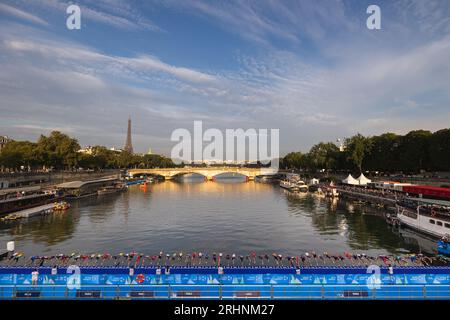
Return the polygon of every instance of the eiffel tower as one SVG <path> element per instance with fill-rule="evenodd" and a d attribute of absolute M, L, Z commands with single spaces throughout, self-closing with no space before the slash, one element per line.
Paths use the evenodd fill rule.
<path fill-rule="evenodd" d="M 133 149 L 131 135 L 131 118 L 128 119 L 128 124 L 127 135 L 126 142 L 124 147 L 124 151 L 131 153 L 133 153 Z"/>

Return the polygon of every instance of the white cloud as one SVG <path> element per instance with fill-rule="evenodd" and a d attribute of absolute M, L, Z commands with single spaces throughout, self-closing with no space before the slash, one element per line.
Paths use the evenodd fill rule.
<path fill-rule="evenodd" d="M 19 52 L 39 53 L 42 57 L 75 61 L 80 64 L 93 63 L 104 63 L 108 67 L 126 69 L 136 72 L 141 72 L 146 70 L 150 71 L 163 72 L 174 76 L 183 80 L 197 82 L 208 82 L 216 80 L 214 76 L 191 69 L 183 67 L 174 66 L 163 62 L 157 58 L 147 55 L 143 55 L 131 58 L 103 54 L 89 48 L 70 44 L 62 44 L 59 42 L 36 42 L 28 40 L 7 40 L 3 42 L 7 49 Z"/>
<path fill-rule="evenodd" d="M 163 62 L 157 58 L 147 55 L 143 55 L 136 58 L 130 58 L 116 57 L 115 60 L 121 62 L 127 66 L 132 66 L 137 69 L 139 68 L 155 70 L 162 71 L 173 75 L 181 79 L 197 82 L 204 82 L 215 81 L 215 76 L 197 71 L 192 69 L 181 67 L 177 67 Z"/>
<path fill-rule="evenodd" d="M 44 20 L 35 15 L 33 15 L 29 13 L 3 3 L 0 3 L 0 12 L 8 14 L 18 18 L 24 20 L 41 25 L 46 26 L 49 24 Z"/>
<path fill-rule="evenodd" d="M 33 2 L 22 0 L 15 1 L 20 4 L 23 8 L 39 10 L 48 9 L 56 11 L 63 16 L 66 16 L 66 10 L 69 5 L 74 4 L 80 6 L 82 19 L 87 19 L 87 21 L 91 21 L 111 26 L 115 28 L 134 31 L 137 30 L 143 30 L 160 32 L 164 31 L 150 20 L 142 17 L 139 13 L 131 11 L 130 7 L 122 4 L 118 1 L 114 1 L 96 0 L 97 1 L 82 0 L 75 3 L 71 1 L 55 0 L 41 0 Z M 30 15 L 23 11 L 19 10 L 25 14 Z"/>

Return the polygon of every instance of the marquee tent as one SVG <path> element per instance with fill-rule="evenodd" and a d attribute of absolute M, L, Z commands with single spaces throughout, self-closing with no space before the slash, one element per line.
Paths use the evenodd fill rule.
<path fill-rule="evenodd" d="M 356 184 L 362 185 L 366 185 L 371 182 L 371 180 L 365 177 L 363 173 L 361 173 L 361 175 L 356 179 L 358 183 Z"/>
<path fill-rule="evenodd" d="M 341 183 L 353 185 L 357 185 L 359 184 L 358 180 L 354 178 L 350 173 L 347 178 L 341 181 L 343 182 Z"/>

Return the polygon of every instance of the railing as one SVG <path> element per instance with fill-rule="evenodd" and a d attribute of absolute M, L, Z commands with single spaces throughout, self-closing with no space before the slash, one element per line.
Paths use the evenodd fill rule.
<path fill-rule="evenodd" d="M 384 300 L 391 299 L 405 300 L 410 299 L 450 299 L 450 285 L 383 285 L 378 288 L 369 288 L 365 285 L 85 285 L 75 288 L 65 285 L 0 285 L 0 300 L 23 299 L 146 299 L 215 299 L 219 300 L 230 299 L 287 299 L 320 300 L 326 299 L 339 300 L 368 300 L 380 299 Z"/>

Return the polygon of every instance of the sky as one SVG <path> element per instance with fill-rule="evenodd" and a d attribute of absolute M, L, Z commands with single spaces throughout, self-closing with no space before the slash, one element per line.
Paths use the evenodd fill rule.
<path fill-rule="evenodd" d="M 179 127 L 193 131 L 193 121 L 202 120 L 204 129 L 280 129 L 280 154 L 292 151 L 306 151 L 319 141 L 335 141 L 356 134 L 373 135 L 388 132 L 403 134 L 416 129 L 437 130 L 450 127 L 450 0 L 384 1 L 371 0 L 229 1 L 158 0 L 132 1 L 109 0 L 61 1 L 54 0 L 16 1 L 0 0 L 0 135 L 7 135 L 17 140 L 36 140 L 40 135 L 59 130 L 77 138 L 82 146 L 95 145 L 124 147 L 128 117 L 132 118 L 134 151 L 145 152 L 150 148 L 154 152 L 168 155 L 175 142 L 170 141 L 171 132 Z M 76 3 L 81 9 L 81 30 L 68 30 L 66 7 Z M 381 8 L 381 30 L 368 30 L 366 8 L 373 3 Z"/>

